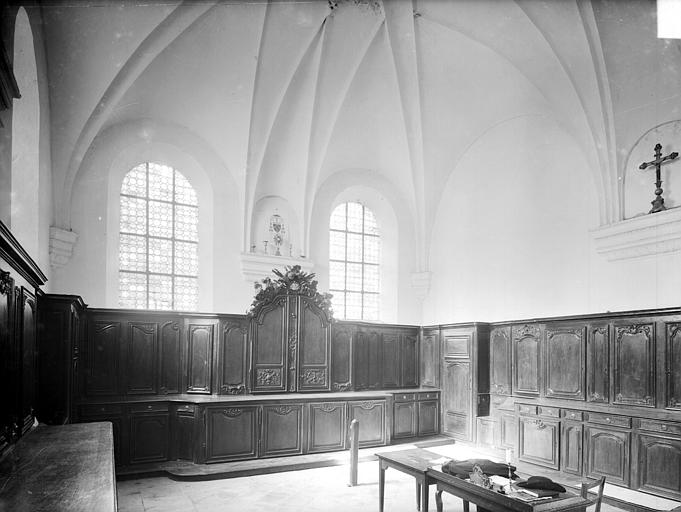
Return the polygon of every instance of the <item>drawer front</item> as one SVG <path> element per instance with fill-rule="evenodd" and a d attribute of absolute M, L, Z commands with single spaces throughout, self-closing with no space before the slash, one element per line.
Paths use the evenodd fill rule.
<path fill-rule="evenodd" d="M 536 415 L 537 413 L 537 406 L 520 404 L 518 406 L 517 404 L 518 413 L 524 415 Z"/>
<path fill-rule="evenodd" d="M 176 406 L 176 411 L 181 412 L 195 413 L 195 405 L 191 404 L 180 404 Z"/>
<path fill-rule="evenodd" d="M 80 416 L 83 417 L 109 416 L 110 415 L 121 415 L 123 409 L 121 405 L 108 404 L 89 404 L 80 406 Z"/>
<path fill-rule="evenodd" d="M 163 412 L 168 412 L 168 403 L 145 403 L 143 404 L 134 404 L 129 406 L 128 409 L 129 413 L 135 414 L 140 413 Z"/>
<path fill-rule="evenodd" d="M 538 407 L 537 408 L 537 414 L 541 416 L 547 417 L 558 418 L 560 417 L 560 409 L 553 407 L 540 406 Z"/>
<path fill-rule="evenodd" d="M 435 392 L 428 392 L 426 393 L 418 393 L 418 400 L 437 400 L 439 397 L 439 393 Z"/>
<path fill-rule="evenodd" d="M 394 401 L 397 402 L 401 402 L 414 401 L 415 399 L 415 394 L 413 393 L 404 393 L 400 394 L 395 394 L 394 397 Z"/>
<path fill-rule="evenodd" d="M 652 420 L 642 419 L 640 420 L 639 429 L 641 430 L 645 430 L 649 431 L 675 435 L 681 435 L 681 424 L 670 423 Z"/>
<path fill-rule="evenodd" d="M 594 423 L 598 424 L 609 425 L 627 428 L 631 428 L 631 418 L 627 417 L 605 414 L 598 413 L 594 413 L 590 412 L 587 419 L 590 423 Z"/>
<path fill-rule="evenodd" d="M 578 421 L 582 421 L 583 419 L 583 415 L 582 411 L 564 410 L 562 410 L 562 417 L 569 420 Z"/>

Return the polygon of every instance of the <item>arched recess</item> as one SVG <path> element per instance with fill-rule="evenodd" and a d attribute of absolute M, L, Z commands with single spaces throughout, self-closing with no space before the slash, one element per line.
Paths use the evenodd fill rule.
<path fill-rule="evenodd" d="M 20 7 L 17 13 L 14 36 L 14 74 L 22 97 L 14 100 L 12 118 L 11 206 L 10 219 L 12 232 L 22 244 L 29 254 L 35 257 L 39 254 L 40 216 L 40 163 L 39 159 L 40 137 L 40 109 L 37 67 L 33 35 L 28 16 L 24 8 Z"/>
<path fill-rule="evenodd" d="M 416 254 L 413 218 L 410 211 L 402 206 L 406 203 L 392 183 L 375 171 L 360 169 L 350 169 L 336 172 L 324 182 L 318 190 L 314 200 L 309 231 L 309 253 L 322 290 L 327 290 L 329 285 L 329 217 L 335 207 L 344 202 L 353 201 L 359 202 L 370 208 L 375 215 L 381 235 L 382 245 L 380 320 L 386 322 L 418 322 L 420 318 L 419 302 L 411 291 L 411 274 L 415 269 Z"/>
<path fill-rule="evenodd" d="M 270 230 L 270 221 L 273 215 L 279 215 L 282 220 L 284 230 L 278 256 L 299 257 L 302 252 L 301 238 L 298 218 L 295 211 L 287 200 L 279 196 L 266 196 L 261 198 L 256 202 L 253 212 L 253 218 L 251 223 L 250 244 L 250 251 L 256 253 L 265 253 L 265 246 L 263 242 L 268 241 L 266 254 L 276 255 L 277 249 L 273 241 L 273 234 Z"/>
<path fill-rule="evenodd" d="M 223 275 L 225 267 L 238 268 L 238 260 L 229 263 L 230 240 L 238 242 L 242 223 L 237 188 L 222 160 L 203 139 L 181 126 L 144 120 L 113 126 L 98 136 L 87 155 L 75 184 L 71 212 L 74 230 L 80 235 L 72 259 L 59 276 L 59 286 L 89 291 L 84 298 L 90 303 L 113 307 L 118 307 L 118 236 L 120 215 L 119 197 L 122 180 L 127 172 L 141 162 L 152 161 L 178 168 L 196 190 L 199 204 L 199 311 L 211 311 L 221 303 L 221 294 L 230 288 L 229 278 Z"/>

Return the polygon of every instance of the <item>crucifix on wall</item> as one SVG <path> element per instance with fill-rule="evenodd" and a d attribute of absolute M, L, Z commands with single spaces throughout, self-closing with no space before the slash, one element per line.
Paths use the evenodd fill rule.
<path fill-rule="evenodd" d="M 673 152 L 666 156 L 662 157 L 661 151 L 662 147 L 660 143 L 657 143 L 654 148 L 655 152 L 655 160 L 649 162 L 645 162 L 640 165 L 639 169 L 644 170 L 650 166 L 655 166 L 656 170 L 656 180 L 655 199 L 651 202 L 652 207 L 649 213 L 655 213 L 666 210 L 662 196 L 661 166 L 664 162 L 673 160 L 678 157 L 678 152 Z"/>

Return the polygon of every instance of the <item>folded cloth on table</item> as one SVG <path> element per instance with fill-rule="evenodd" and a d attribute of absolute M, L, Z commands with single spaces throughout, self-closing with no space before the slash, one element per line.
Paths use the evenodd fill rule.
<path fill-rule="evenodd" d="M 475 465 L 479 466 L 485 475 L 496 475 L 508 477 L 509 471 L 509 465 L 503 463 L 499 463 L 486 459 L 469 459 L 460 461 L 452 460 L 442 465 L 442 471 L 460 478 L 468 478 L 470 473 L 472 473 Z M 511 478 L 517 478 L 515 471 L 516 467 L 511 464 Z"/>
<path fill-rule="evenodd" d="M 546 477 L 540 476 L 531 476 L 525 481 L 515 482 L 515 486 L 532 490 L 542 490 L 562 492 L 566 492 L 566 489 L 561 485 L 557 483 Z"/>

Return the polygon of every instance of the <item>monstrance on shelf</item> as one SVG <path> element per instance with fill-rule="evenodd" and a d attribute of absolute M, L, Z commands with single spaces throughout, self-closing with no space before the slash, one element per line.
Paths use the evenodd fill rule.
<path fill-rule="evenodd" d="M 280 249 L 283 243 L 286 230 L 283 219 L 281 216 L 275 213 L 271 216 L 270 220 L 269 229 L 272 236 L 272 240 L 276 248 L 275 256 L 281 256 Z"/>

